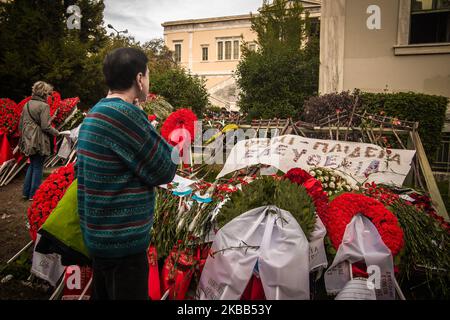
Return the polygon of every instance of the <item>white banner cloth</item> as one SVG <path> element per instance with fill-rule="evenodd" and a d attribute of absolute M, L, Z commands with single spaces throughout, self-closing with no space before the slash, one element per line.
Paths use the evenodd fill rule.
<path fill-rule="evenodd" d="M 254 268 L 257 263 L 266 298 L 270 300 L 291 300 L 310 299 L 309 280 L 309 243 L 303 231 L 293 216 L 288 212 L 273 206 L 265 206 L 248 211 L 234 219 L 219 230 L 211 248 L 214 257 L 208 257 L 199 283 L 198 292 L 201 300 L 235 300 L 240 299 L 252 275 Z"/>
<path fill-rule="evenodd" d="M 42 254 L 34 250 L 33 254 L 32 263 L 31 273 L 44 280 L 48 281 L 52 286 L 56 286 L 57 283 L 65 271 L 65 267 L 61 263 L 61 256 L 58 254 Z M 35 247 L 36 247 L 40 240 L 41 235 L 37 234 L 36 244 Z"/>
<path fill-rule="evenodd" d="M 393 149 L 387 150 L 373 144 L 328 140 L 312 139 L 294 135 L 285 135 L 270 139 L 260 138 L 239 141 L 232 149 L 222 170 L 216 178 L 222 177 L 229 173 L 249 166 L 261 164 L 275 167 L 284 172 L 288 171 L 293 168 L 301 168 L 305 170 L 318 167 L 333 169 L 338 174 L 344 177 L 354 188 L 358 183 L 370 182 L 390 184 L 401 186 L 411 168 L 411 162 L 415 154 L 414 150 L 401 150 Z"/>
<path fill-rule="evenodd" d="M 394 268 L 392 255 L 390 250 L 384 243 L 376 228 L 368 218 L 358 214 L 352 220 L 347 226 L 344 234 L 343 239 L 332 264 L 325 274 L 325 283 L 326 289 L 329 294 L 337 294 L 344 288 L 351 279 L 350 268 L 352 263 L 364 261 L 368 269 L 369 277 L 369 281 L 374 280 L 368 284 L 373 284 L 376 294 L 378 300 L 388 300 L 395 299 Z M 370 270 L 375 270 L 372 274 Z"/>

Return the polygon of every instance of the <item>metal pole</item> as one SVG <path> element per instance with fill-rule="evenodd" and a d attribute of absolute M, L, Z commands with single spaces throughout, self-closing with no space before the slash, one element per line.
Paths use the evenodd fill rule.
<path fill-rule="evenodd" d="M 16 260 L 19 256 L 31 246 L 32 246 L 33 242 L 34 241 L 31 241 L 16 254 L 9 260 L 8 260 L 7 264 L 9 264 Z"/>

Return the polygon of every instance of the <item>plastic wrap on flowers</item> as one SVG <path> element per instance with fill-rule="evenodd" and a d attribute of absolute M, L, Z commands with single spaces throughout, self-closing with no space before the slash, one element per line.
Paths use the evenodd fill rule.
<path fill-rule="evenodd" d="M 33 198 L 33 202 L 27 213 L 30 227 L 30 235 L 33 241 L 35 241 L 37 232 L 57 205 L 70 185 L 74 181 L 75 175 L 74 168 L 74 164 L 70 164 L 65 167 L 62 167 L 54 171 L 42 184 L 36 192 L 35 196 Z"/>
<path fill-rule="evenodd" d="M 327 230 L 331 241 L 336 251 L 341 244 L 344 233 L 347 226 L 355 215 L 361 214 L 370 219 L 377 229 L 384 243 L 391 251 L 394 257 L 400 252 L 404 245 L 403 236 L 403 232 L 399 224 L 397 217 L 391 212 L 380 202 L 374 199 L 361 194 L 345 193 L 334 199 L 330 204 L 328 210 L 328 219 Z"/>
<path fill-rule="evenodd" d="M 326 193 L 323 189 L 321 183 L 307 172 L 304 170 L 299 168 L 295 168 L 290 170 L 286 173 L 284 177 L 292 182 L 302 186 L 305 188 L 308 194 L 312 199 L 316 208 L 316 212 L 326 227 L 328 220 L 327 214 L 328 206 L 328 198 Z"/>
<path fill-rule="evenodd" d="M 162 292 L 169 291 L 168 299 L 173 300 L 179 300 L 192 299 L 189 296 L 189 288 L 197 284 L 199 280 L 209 252 L 209 245 L 205 245 L 194 248 L 187 248 L 181 251 L 176 245 L 173 249 L 165 261 L 161 273 L 161 278 Z"/>
<path fill-rule="evenodd" d="M 149 115 L 153 115 L 157 118 L 150 120 L 156 120 L 164 122 L 174 110 L 173 106 L 168 103 L 163 97 L 153 94 L 149 94 L 146 102 L 142 104 L 144 111 Z"/>
<path fill-rule="evenodd" d="M 74 109 L 78 104 L 80 100 L 78 97 L 74 97 L 76 98 L 69 98 L 65 99 L 60 102 L 59 109 L 57 115 L 53 121 L 53 124 L 57 127 L 58 127 L 63 124 L 66 119 L 71 115 Z"/>
<path fill-rule="evenodd" d="M 317 168 L 310 170 L 310 174 L 319 181 L 321 182 L 323 190 L 326 192 L 329 197 L 344 192 L 349 192 L 353 190 L 353 189 L 345 178 L 338 174 L 336 171 L 325 168 Z"/>

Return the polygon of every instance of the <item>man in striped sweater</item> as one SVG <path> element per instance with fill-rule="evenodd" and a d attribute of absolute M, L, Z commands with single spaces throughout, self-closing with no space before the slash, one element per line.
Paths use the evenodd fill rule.
<path fill-rule="evenodd" d="M 81 228 L 85 242 L 93 261 L 93 299 L 148 299 L 148 265 L 146 252 L 149 245 L 155 199 L 153 187 L 172 181 L 176 171 L 176 164 L 171 158 L 172 149 L 156 131 L 150 123 L 144 111 L 133 104 L 136 99 L 144 101 L 149 93 L 149 71 L 147 67 L 148 60 L 145 54 L 139 50 L 130 48 L 121 48 L 113 51 L 105 58 L 103 72 L 110 91 L 107 97 L 99 101 L 88 114 L 81 127 L 79 135 L 77 168 L 78 184 L 78 202 Z"/>

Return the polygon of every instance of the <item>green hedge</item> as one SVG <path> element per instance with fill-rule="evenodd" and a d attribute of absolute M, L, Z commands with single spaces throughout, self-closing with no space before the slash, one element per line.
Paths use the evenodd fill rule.
<path fill-rule="evenodd" d="M 422 94 L 410 92 L 401 92 L 399 93 L 361 93 L 362 108 L 366 110 L 370 113 L 378 113 L 383 110 L 389 116 L 398 118 L 402 120 L 414 121 L 419 122 L 419 133 L 423 143 L 425 150 L 429 156 L 429 160 L 433 159 L 436 152 L 441 142 L 441 134 L 445 120 L 446 111 L 449 101 L 447 97 Z"/>
<path fill-rule="evenodd" d="M 380 114 L 383 110 L 387 116 L 396 117 L 400 120 L 405 120 L 419 122 L 419 133 L 426 151 L 430 160 L 433 159 L 441 141 L 441 132 L 444 124 L 446 111 L 449 101 L 448 97 L 429 95 L 411 92 L 389 93 L 367 93 L 356 90 L 354 93 L 346 92 L 327 94 L 317 97 L 313 97 L 306 101 L 304 107 L 304 111 L 302 115 L 303 120 L 308 122 L 315 123 L 326 116 L 335 114 L 337 109 L 351 113 L 358 94 L 360 98 L 356 109 L 361 113 L 365 110 L 370 113 L 375 114 Z"/>

